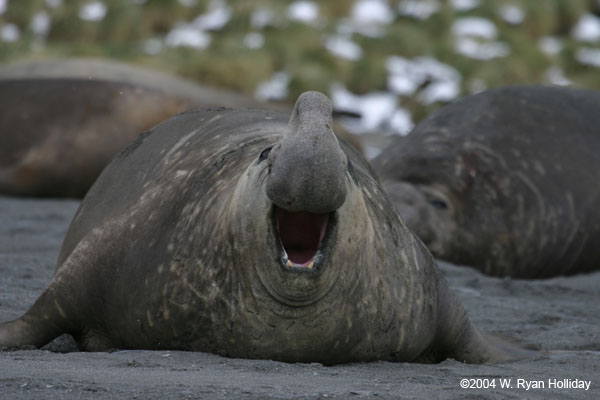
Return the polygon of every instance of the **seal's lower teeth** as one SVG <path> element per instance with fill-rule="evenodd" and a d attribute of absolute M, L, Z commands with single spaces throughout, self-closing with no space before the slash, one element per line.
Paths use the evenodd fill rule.
<path fill-rule="evenodd" d="M 310 261 L 310 263 L 306 264 L 296 264 L 289 260 L 288 259 L 286 265 L 290 267 L 297 267 L 302 268 L 302 267 L 310 269 L 313 269 L 314 267 L 314 261 Z"/>

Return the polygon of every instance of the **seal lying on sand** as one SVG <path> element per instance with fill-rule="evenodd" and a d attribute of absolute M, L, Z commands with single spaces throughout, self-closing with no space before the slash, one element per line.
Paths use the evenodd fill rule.
<path fill-rule="evenodd" d="M 206 87 L 137 66 L 92 59 L 71 59 L 15 64 L 0 70 L 0 193 L 12 195 L 65 197 L 83 197 L 103 169 L 115 155 L 144 131 L 176 114 L 189 109 L 208 106 L 245 107 L 267 106 L 273 109 L 288 110 L 288 105 L 264 104 L 244 95 Z M 360 148 L 360 142 L 347 132 L 337 130 L 356 147 Z"/>
<path fill-rule="evenodd" d="M 86 195 L 68 231 L 59 256 L 57 273 L 46 291 L 23 317 L 0 325 L 0 346 L 43 345 L 61 333 L 71 333 L 84 351 L 105 351 L 113 348 L 180 349 L 211 352 L 233 357 L 333 364 L 360 360 L 439 361 L 449 357 L 472 363 L 502 361 L 530 354 L 498 339 L 480 335 L 442 279 L 429 252 L 399 219 L 365 160 L 350 146 L 337 140 L 331 129 L 331 102 L 321 93 L 307 92 L 298 99 L 288 124 L 284 115 L 262 110 L 200 110 L 177 115 L 143 135 L 112 161 Z"/>
<path fill-rule="evenodd" d="M 600 267 L 600 213 L 597 206 L 600 202 L 600 93 L 592 91 L 540 86 L 520 86 L 492 90 L 462 99 L 441 109 L 420 123 L 409 135 L 383 151 L 372 163 L 386 190 L 403 218 L 437 257 L 456 263 L 472 265 L 488 274 L 524 278 L 539 278 L 590 271 Z"/>
<path fill-rule="evenodd" d="M 260 104 L 253 99 L 240 95 L 212 89 L 143 68 L 99 60 L 74 59 L 65 61 L 51 61 L 16 64 L 0 70 L 0 193 L 16 195 L 82 197 L 111 159 L 142 132 L 176 114 L 191 108 L 206 106 L 252 107 Z"/>

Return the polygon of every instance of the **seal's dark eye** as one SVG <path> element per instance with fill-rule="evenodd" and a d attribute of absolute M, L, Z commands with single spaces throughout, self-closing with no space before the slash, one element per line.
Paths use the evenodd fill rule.
<path fill-rule="evenodd" d="M 266 148 L 260 153 L 258 161 L 260 162 L 266 160 L 270 152 L 273 147 L 274 146 L 270 146 Z"/>
<path fill-rule="evenodd" d="M 429 202 L 433 207 L 442 210 L 444 210 L 448 208 L 448 206 L 446 202 L 440 199 L 430 199 Z"/>

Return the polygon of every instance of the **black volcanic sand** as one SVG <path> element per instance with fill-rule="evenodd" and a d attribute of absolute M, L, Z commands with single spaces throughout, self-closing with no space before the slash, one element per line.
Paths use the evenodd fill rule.
<path fill-rule="evenodd" d="M 113 399 L 117 398 L 168 399 L 208 398 L 213 399 L 288 399 L 347 398 L 406 399 L 410 398 L 523 399 L 599 399 L 600 393 L 600 273 L 538 281 L 511 280 L 486 277 L 471 269 L 440 263 L 441 268 L 475 323 L 481 330 L 516 336 L 527 342 L 538 344 L 542 349 L 563 350 L 524 361 L 493 365 L 467 365 L 451 360 L 436 365 L 378 362 L 325 367 L 319 364 L 291 364 L 260 360 L 229 359 L 210 354 L 172 351 L 123 351 L 112 353 L 55 352 L 47 350 L 28 350 L 0 353 L 0 399 Z M 0 197 L 0 321 L 13 319 L 29 308 L 51 280 L 61 241 L 79 202 L 66 200 L 36 200 Z M 554 380 L 591 380 L 590 390 L 549 388 Z M 460 382 L 464 377 L 476 386 L 495 383 L 495 388 L 461 388 Z M 55 350 L 69 347 L 69 341 L 56 342 L 49 346 Z M 529 390 L 518 387 L 519 380 L 533 385 Z M 501 380 L 509 380 L 512 388 L 501 388 Z M 545 388 L 533 388 L 534 382 L 542 382 Z"/>

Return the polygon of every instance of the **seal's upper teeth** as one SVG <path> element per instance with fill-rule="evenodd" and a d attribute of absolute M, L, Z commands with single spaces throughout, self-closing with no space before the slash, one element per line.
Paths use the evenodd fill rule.
<path fill-rule="evenodd" d="M 307 266 L 308 269 L 312 269 L 314 266 L 314 261 L 311 261 Z"/>

